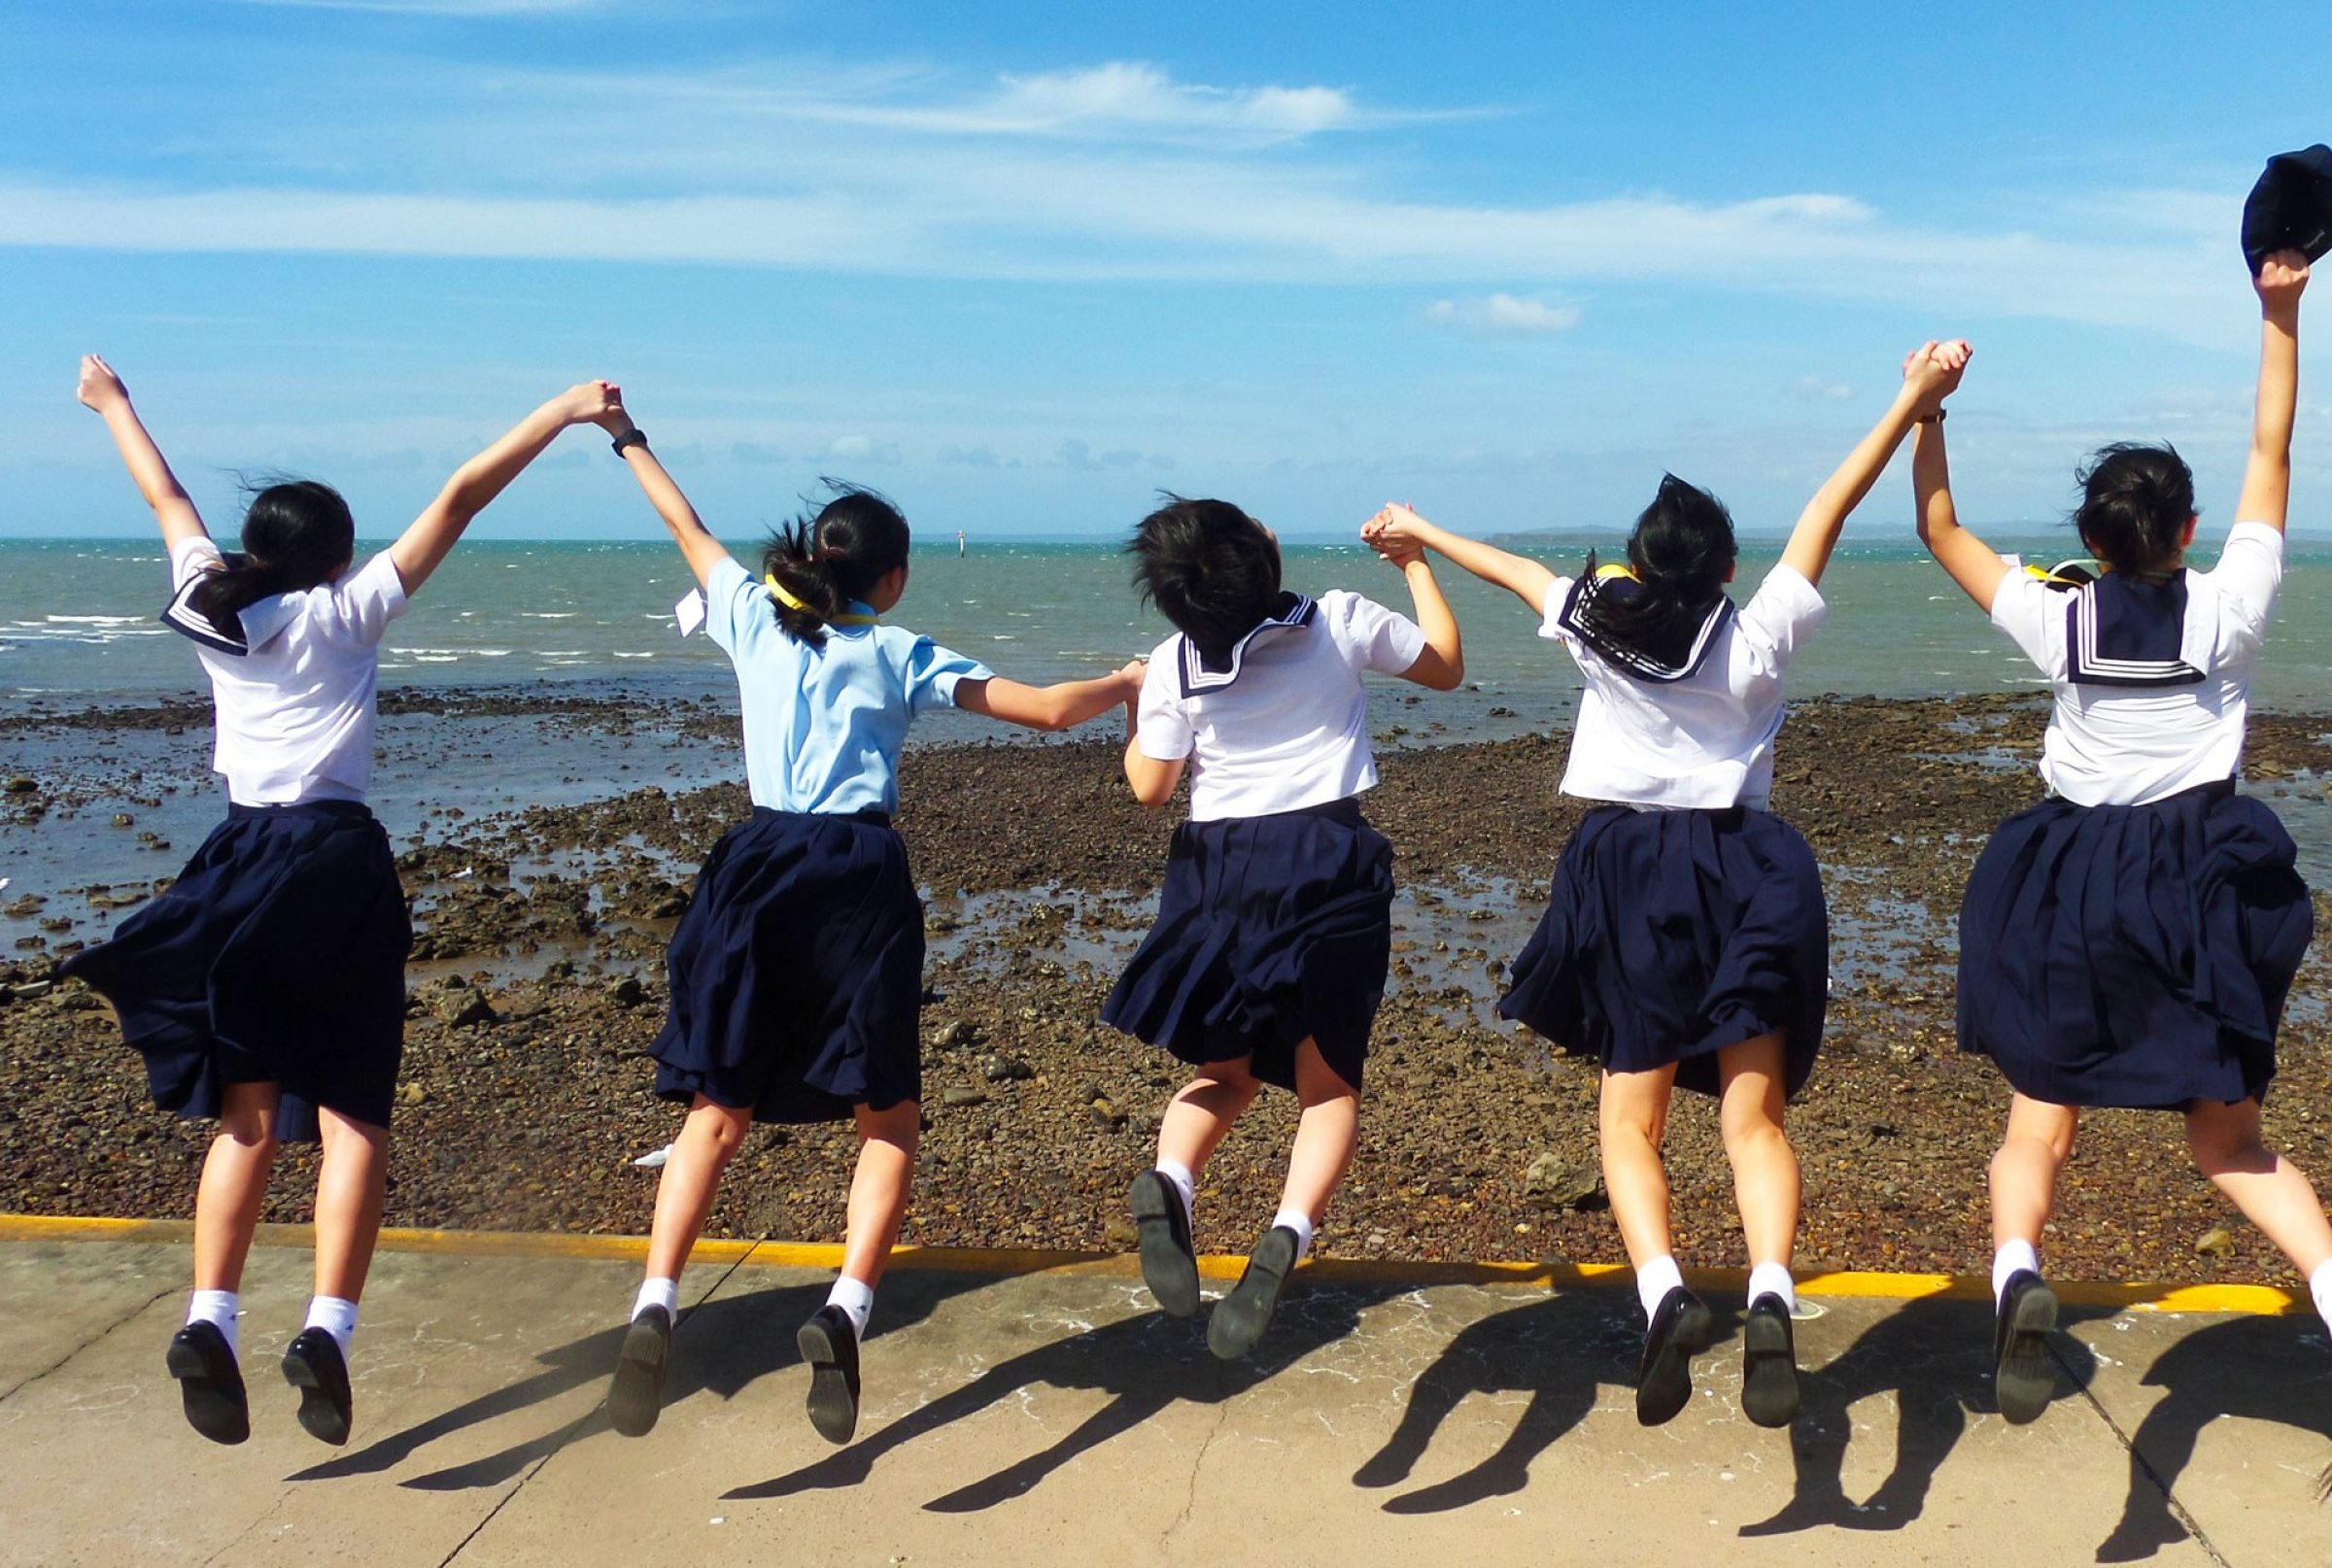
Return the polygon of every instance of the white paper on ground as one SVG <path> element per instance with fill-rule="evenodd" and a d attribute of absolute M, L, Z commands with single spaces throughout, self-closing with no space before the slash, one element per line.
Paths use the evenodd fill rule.
<path fill-rule="evenodd" d="M 636 1168 L 647 1169 L 661 1169 L 667 1162 L 673 1148 L 673 1144 L 668 1144 L 663 1147 L 652 1151 L 635 1159 L 632 1162 Z"/>
<path fill-rule="evenodd" d="M 676 603 L 674 613 L 681 638 L 689 637 L 704 624 L 708 611 L 707 601 L 701 590 L 692 590 Z"/>

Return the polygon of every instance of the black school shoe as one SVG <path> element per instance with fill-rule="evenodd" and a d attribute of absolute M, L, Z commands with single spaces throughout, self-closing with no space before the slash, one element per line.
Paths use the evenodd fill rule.
<path fill-rule="evenodd" d="M 813 1428 L 832 1444 L 846 1445 L 854 1436 L 861 1389 L 858 1339 L 848 1315 L 832 1304 L 822 1307 L 798 1330 L 798 1346 L 812 1375 L 806 1407 Z"/>
<path fill-rule="evenodd" d="M 1151 1169 L 1134 1176 L 1128 1201 L 1137 1227 L 1143 1278 L 1162 1312 L 1171 1316 L 1183 1319 L 1194 1314 L 1200 1303 L 1200 1285 L 1188 1218 L 1177 1189 L 1161 1173 Z"/>
<path fill-rule="evenodd" d="M 2058 1301 L 2039 1274 L 2022 1269 L 2010 1277 L 1999 1300 L 1995 1326 L 1996 1400 L 2002 1416 L 2014 1425 L 2038 1419 L 2055 1391 L 2055 1371 L 2047 1351 L 2046 1337 L 2056 1326 Z"/>
<path fill-rule="evenodd" d="M 1741 1400 L 1743 1412 L 1754 1424 L 1768 1428 L 1788 1427 L 1800 1412 L 1800 1393 L 1794 1350 L 1794 1328 L 1788 1306 L 1777 1293 L 1763 1293 L 1749 1305 L 1743 1332 L 1743 1379 Z"/>
<path fill-rule="evenodd" d="M 1233 1360 L 1245 1355 L 1262 1339 L 1297 1262 L 1298 1239 L 1293 1229 L 1277 1225 L 1261 1236 L 1238 1283 L 1215 1308 L 1208 1324 L 1208 1348 L 1220 1359 Z"/>
<path fill-rule="evenodd" d="M 1680 1285 L 1667 1291 L 1648 1327 L 1636 1392 L 1636 1413 L 1640 1424 L 1649 1426 L 1666 1423 L 1683 1410 L 1691 1395 L 1690 1356 L 1707 1347 L 1713 1333 L 1712 1315 L 1704 1303 L 1690 1289 Z"/>
<path fill-rule="evenodd" d="M 351 1390 L 345 1361 L 335 1339 L 322 1328 L 307 1328 L 297 1335 L 285 1353 L 281 1368 L 288 1382 L 301 1391 L 298 1423 L 312 1436 L 331 1446 L 344 1446 L 349 1439 L 353 1417 Z"/>
<path fill-rule="evenodd" d="M 206 1439 L 223 1445 L 238 1445 L 248 1440 L 250 1430 L 246 1388 L 235 1356 L 221 1329 L 210 1321 L 189 1322 L 173 1337 L 166 1351 L 166 1370 L 180 1383 L 184 1413 L 189 1425 Z"/>
<path fill-rule="evenodd" d="M 638 1437 L 652 1430 L 659 1417 L 666 1382 L 673 1326 L 672 1313 L 660 1304 L 643 1307 L 626 1330 L 607 1401 L 611 1427 L 622 1436 Z"/>

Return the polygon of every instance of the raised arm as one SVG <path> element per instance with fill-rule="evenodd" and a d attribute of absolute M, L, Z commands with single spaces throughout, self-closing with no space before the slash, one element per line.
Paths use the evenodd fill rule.
<path fill-rule="evenodd" d="M 1989 614 L 2000 586 L 2011 569 L 1997 553 L 1959 524 L 1951 493 L 1943 426 L 1938 413 L 1948 387 L 1922 415 L 1914 441 L 1913 469 L 1917 534 L 1947 572 L 1980 608 Z M 1916 351 L 1905 366 L 1906 386 L 1911 382 L 1917 359 L 1931 351 Z M 1959 362 L 1964 372 L 1968 352 L 1963 343 Z M 1954 373 L 1949 387 L 1956 388 L 1959 374 Z"/>
<path fill-rule="evenodd" d="M 1804 506 L 1780 560 L 1817 586 L 1829 562 L 1845 521 L 1865 497 L 1914 424 L 1934 414 L 1960 378 L 1972 351 L 1964 341 L 1929 342 L 1905 358 L 1903 379 L 1892 405 Z"/>
<path fill-rule="evenodd" d="M 622 458 L 679 548 L 701 587 L 708 587 L 712 571 L 732 559 L 726 547 L 707 529 L 688 499 L 642 438 L 621 448 Z M 597 417 L 597 422 L 616 440 L 637 433 L 638 428 L 623 405 L 618 391 L 610 407 Z"/>
<path fill-rule="evenodd" d="M 392 545 L 390 554 L 407 595 L 417 593 L 456 544 L 474 517 L 495 499 L 561 432 L 572 425 L 596 421 L 611 405 L 620 405 L 620 394 L 610 382 L 584 382 L 543 404 L 495 443 L 460 466 L 433 500 Z"/>
<path fill-rule="evenodd" d="M 1389 504 L 1362 528 L 1363 540 L 1390 561 L 1398 551 L 1430 550 L 1440 554 L 1463 570 L 1515 594 L 1536 614 L 1543 614 L 1545 598 L 1557 575 L 1537 562 L 1452 532 L 1426 521 L 1405 504 Z"/>
<path fill-rule="evenodd" d="M 1464 662 L 1460 630 L 1421 546 L 1413 542 L 1396 540 L 1379 548 L 1379 555 L 1401 570 L 1417 613 L 1416 620 L 1425 638 L 1425 646 L 1400 678 L 1438 691 L 1452 691 L 1464 681 Z"/>
<path fill-rule="evenodd" d="M 2256 395 L 2253 438 L 2235 521 L 2264 523 L 2281 531 L 2286 526 L 2290 474 L 2290 445 L 2296 407 L 2298 369 L 2298 326 L 2300 300 L 2309 277 L 2309 264 L 2302 252 L 2284 251 L 2268 256 L 2254 284 L 2263 307 L 2262 351 Z"/>
<path fill-rule="evenodd" d="M 999 678 L 962 680 L 955 688 L 955 705 L 962 709 L 1034 730 L 1056 732 L 1078 726 L 1138 698 L 1147 665 L 1136 660 L 1110 675 L 1036 687 Z"/>
<path fill-rule="evenodd" d="M 78 399 L 103 418 L 123 461 L 147 504 L 154 511 L 166 550 L 172 550 L 188 539 L 209 536 L 198 513 L 137 415 L 120 376 L 99 356 L 87 355 L 81 360 Z"/>

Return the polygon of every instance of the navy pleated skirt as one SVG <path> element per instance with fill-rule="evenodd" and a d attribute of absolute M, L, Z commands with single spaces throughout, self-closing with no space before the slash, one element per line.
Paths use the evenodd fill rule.
<path fill-rule="evenodd" d="M 1497 1008 L 1566 1050 L 1595 1057 L 1610 1072 L 1646 1072 L 1676 1063 L 1678 1086 L 1713 1095 L 1719 1090 L 1718 1051 L 1772 1032 L 1784 1035 L 1788 1090 L 1794 1094 L 1812 1075 L 1828 1002 L 1828 920 L 1816 860 L 1798 831 L 1761 809 L 1644 810 L 1610 804 L 1591 811 L 1560 854 L 1543 918 L 1512 970 L 1511 987 Z"/>
<path fill-rule="evenodd" d="M 806 1122 L 848 1118 L 858 1104 L 879 1110 L 921 1099 L 918 1019 L 924 951 L 922 910 L 900 835 L 879 816 L 792 813 L 756 807 L 750 818 L 726 834 L 708 856 L 669 949 L 669 1014 L 654 1045 L 657 1094 L 683 1103 L 699 1094 L 729 1108 L 752 1108 L 756 1122 Z"/>
<path fill-rule="evenodd" d="M 2264 1095 L 2275 1071 L 2275 1032 L 2314 927 L 2310 895 L 2295 868 L 2295 845 L 2270 806 L 2236 793 L 2231 782 L 2195 789 L 2146 806 L 2084 806 L 2054 799 L 2008 819 L 1994 835 L 1971 877 L 1961 912 L 1958 1020 L 1961 1048 L 1992 1057 L 2013 1087 L 2033 1099 L 2066 1106 L 2180 1108 L 2197 1099 L 2230 1104 Z"/>
<path fill-rule="evenodd" d="M 107 998 L 119 1015 L 126 1042 L 142 1053 L 156 1105 L 189 1118 L 218 1116 L 226 1085 L 272 1081 L 283 1088 L 274 1133 L 283 1142 L 319 1140 L 318 1107 L 374 1126 L 389 1125 L 402 1046 L 404 966 L 412 932 L 387 835 L 361 803 L 326 801 L 276 806 L 232 805 L 170 888 L 122 923 L 111 940 L 69 957 L 62 969 Z"/>
<path fill-rule="evenodd" d="M 1357 1090 L 1371 1029 L 1385 987 L 1390 953 L 1391 848 L 1349 798 L 1327 805 L 1264 816 L 1183 822 L 1172 840 L 1157 920 L 1105 1003 L 1103 1020 L 1197 1067 L 1250 1057 L 1252 1075 L 1293 1089 L 1295 1050 L 1307 1037 L 1315 1040 L 1326 1065 Z"/>

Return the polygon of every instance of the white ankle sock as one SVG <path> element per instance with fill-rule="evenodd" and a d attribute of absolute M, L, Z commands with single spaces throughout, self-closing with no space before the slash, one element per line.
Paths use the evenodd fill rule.
<path fill-rule="evenodd" d="M 2325 1321 L 2328 1330 L 2332 1330 L 2332 1259 L 2317 1267 L 2310 1277 L 2310 1288 L 2316 1309 Z"/>
<path fill-rule="evenodd" d="M 238 1353 L 238 1332 L 239 1293 L 235 1291 L 199 1289 L 191 1292 L 186 1321 L 189 1325 L 198 1322 L 210 1322 L 222 1332 L 230 1353 Z"/>
<path fill-rule="evenodd" d="M 663 1308 L 669 1317 L 677 1318 L 677 1279 L 652 1277 L 644 1279 L 635 1298 L 632 1317 L 635 1318 L 650 1306 Z"/>
<path fill-rule="evenodd" d="M 855 1337 L 863 1342 L 874 1298 L 874 1287 L 847 1276 L 838 1278 L 830 1292 L 827 1304 L 840 1310 L 849 1320 Z"/>
<path fill-rule="evenodd" d="M 1681 1287 L 1683 1283 L 1680 1269 L 1671 1255 L 1663 1255 L 1647 1262 L 1636 1270 L 1636 1285 L 1648 1324 L 1655 1316 L 1662 1302 L 1670 1290 Z"/>
<path fill-rule="evenodd" d="M 1291 1209 L 1282 1208 L 1271 1222 L 1273 1228 L 1285 1227 L 1294 1232 L 1297 1239 L 1296 1261 L 1300 1263 L 1308 1256 L 1314 1242 L 1315 1228 L 1311 1217 Z"/>
<path fill-rule="evenodd" d="M 358 1302 L 335 1297 L 319 1295 L 311 1298 L 304 1327 L 323 1330 L 332 1337 L 345 1362 L 348 1356 L 359 1315 Z"/>
<path fill-rule="evenodd" d="M 1778 1295 L 1786 1308 L 1794 1312 L 1796 1304 L 1793 1277 L 1787 1264 L 1776 1262 L 1753 1264 L 1747 1285 L 1747 1298 L 1752 1304 L 1765 1294 Z"/>
<path fill-rule="evenodd" d="M 2018 1272 L 2029 1271 L 2037 1275 L 2040 1272 L 2037 1250 L 2032 1243 L 2016 1240 L 2002 1244 L 1997 1251 L 1992 1270 L 1992 1284 L 1997 1304 L 2004 1296 L 2007 1282 Z"/>
<path fill-rule="evenodd" d="M 1186 1166 L 1179 1162 L 1160 1158 L 1154 1169 L 1175 1190 L 1181 1198 L 1186 1224 L 1194 1218 L 1194 1199 L 1195 1174 Z"/>

